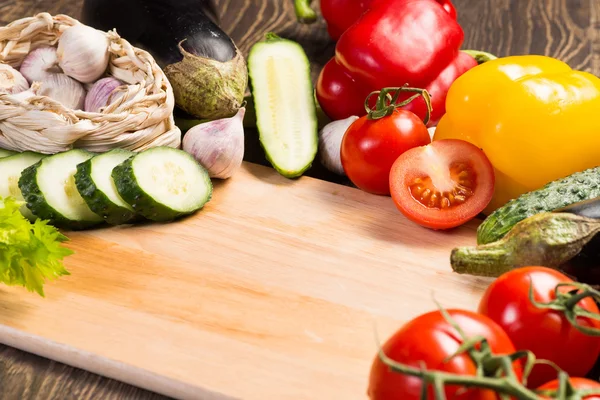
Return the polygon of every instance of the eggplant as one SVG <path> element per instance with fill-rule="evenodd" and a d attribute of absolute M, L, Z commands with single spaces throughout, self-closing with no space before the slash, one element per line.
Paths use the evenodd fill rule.
<path fill-rule="evenodd" d="M 248 74 L 246 62 L 233 40 L 218 26 L 219 20 L 213 0 L 84 0 L 81 21 L 85 24 L 104 31 L 116 29 L 117 33 L 133 45 L 150 52 L 164 72 L 172 85 L 176 103 L 179 108 L 198 119 L 215 119 L 233 116 L 242 105 L 248 82 Z"/>

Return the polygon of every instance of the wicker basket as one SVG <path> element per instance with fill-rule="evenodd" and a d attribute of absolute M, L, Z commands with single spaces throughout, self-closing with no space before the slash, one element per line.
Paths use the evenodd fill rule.
<path fill-rule="evenodd" d="M 151 55 L 147 52 L 132 46 L 115 32 L 106 32 L 110 42 L 110 62 L 105 75 L 116 77 L 127 84 L 119 88 L 125 93 L 99 113 L 91 113 L 80 110 L 72 110 L 45 96 L 33 96 L 23 102 L 11 95 L 0 94 L 0 147 L 18 151 L 30 150 L 47 154 L 52 154 L 74 148 L 81 148 L 94 152 L 103 152 L 117 147 L 134 151 L 138 151 L 157 146 L 179 147 L 181 142 L 181 132 L 175 125 L 173 117 L 174 99 L 171 85 Z M 41 13 L 33 17 L 17 20 L 4 27 L 0 27 L 0 62 L 18 68 L 28 53 L 41 46 L 56 46 L 61 33 L 66 29 L 81 22 L 65 15 L 52 16 L 47 13 Z"/>

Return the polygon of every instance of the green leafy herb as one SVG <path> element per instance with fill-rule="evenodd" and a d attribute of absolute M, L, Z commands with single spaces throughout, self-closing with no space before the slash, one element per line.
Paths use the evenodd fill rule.
<path fill-rule="evenodd" d="M 0 282 L 9 285 L 19 285 L 44 297 L 43 285 L 47 279 L 53 279 L 69 274 L 62 263 L 63 258 L 74 252 L 60 245 L 69 239 L 61 234 L 58 229 L 48 224 L 48 221 L 37 220 L 33 223 L 28 220 L 20 213 L 19 209 L 23 203 L 10 198 L 0 199 Z"/>

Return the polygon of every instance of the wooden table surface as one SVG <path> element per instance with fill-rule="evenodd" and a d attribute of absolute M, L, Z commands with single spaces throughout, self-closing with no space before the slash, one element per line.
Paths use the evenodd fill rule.
<path fill-rule="evenodd" d="M 544 54 L 559 58 L 576 68 L 600 75 L 600 0 L 454 0 L 460 21 L 465 31 L 465 48 L 486 50 L 501 56 L 520 54 Z M 0 345 L 0 388 L 3 400 L 53 399 L 164 399 L 164 397 L 80 370 Z M 313 78 L 317 76 L 321 65 L 333 54 L 334 45 L 328 38 L 323 21 L 311 26 L 299 26 L 294 19 L 292 0 L 216 0 L 227 13 L 221 16 L 222 26 L 232 37 L 245 54 L 253 43 L 260 39 L 265 32 L 271 31 L 302 43 L 313 63 Z M 0 0 L 0 23 L 5 23 L 43 11 L 68 14 L 76 18 L 80 16 L 81 0 Z M 250 150 L 245 158 L 249 161 L 266 164 L 261 152 Z M 336 180 L 317 166 L 308 175 L 330 180 Z"/>

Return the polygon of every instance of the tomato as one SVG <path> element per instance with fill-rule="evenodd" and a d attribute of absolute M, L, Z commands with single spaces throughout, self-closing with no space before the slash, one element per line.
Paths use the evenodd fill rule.
<path fill-rule="evenodd" d="M 423 121 L 412 112 L 396 108 L 391 115 L 378 119 L 371 120 L 364 116 L 355 121 L 347 130 L 342 141 L 341 150 L 341 160 L 345 173 L 355 186 L 367 192 L 380 195 L 390 195 L 389 179 L 391 167 L 398 157 L 406 151 L 415 147 L 431 143 L 430 135 Z"/>
<path fill-rule="evenodd" d="M 448 139 L 434 142 L 426 146 L 411 149 L 400 156 L 392 166 L 390 177 L 390 191 L 397 208 L 409 219 L 425 227 L 436 229 L 450 229 L 465 223 L 480 213 L 487 205 L 493 196 L 495 179 L 493 167 L 483 151 L 472 144 L 459 139 Z"/>
<path fill-rule="evenodd" d="M 569 378 L 570 382 L 573 388 L 577 390 L 593 390 L 597 391 L 600 390 L 600 383 L 598 382 L 583 378 Z M 559 381 L 556 379 L 546 383 L 537 389 L 541 390 L 554 390 L 559 388 Z M 581 400 L 600 400 L 600 395 L 591 395 L 590 396 L 586 396 Z M 541 398 L 547 398 L 546 396 Z"/>
<path fill-rule="evenodd" d="M 539 302 L 547 303 L 555 299 L 554 290 L 559 283 L 569 283 L 574 281 L 559 272 L 545 267 L 523 267 L 511 271 L 502 275 L 490 285 L 482 297 L 479 307 L 479 312 L 491 318 L 504 329 L 518 349 L 526 349 L 532 351 L 538 359 L 550 360 L 555 363 L 571 376 L 584 376 L 591 370 L 600 354 L 600 338 L 585 335 L 572 326 L 560 311 L 536 308 L 529 300 L 529 290 L 533 282 L 534 299 Z M 528 379 L 529 387 L 536 387 L 543 383 L 556 378 L 556 370 L 546 365 L 536 365 Z M 589 312 L 598 313 L 599 309 L 592 298 L 585 298 L 577 304 Z M 587 318 L 578 318 L 579 324 L 600 329 L 600 322 Z M 574 288 L 566 287 L 560 290 L 566 292 Z"/>
<path fill-rule="evenodd" d="M 409 366 L 449 372 L 457 374 L 476 375 L 476 365 L 468 354 L 461 354 L 445 362 L 445 359 L 455 354 L 464 341 L 438 310 L 417 317 L 405 325 L 390 338 L 382 347 L 385 354 L 393 360 Z M 419 400 L 422 386 L 421 379 L 392 371 L 376 355 L 371 368 L 368 394 L 371 400 Z M 508 336 L 499 326 L 486 316 L 465 310 L 447 310 L 452 318 L 465 332 L 469 337 L 482 336 L 487 339 L 494 354 L 501 355 L 514 353 L 515 349 Z M 448 400 L 498 400 L 497 394 L 488 390 L 470 389 L 448 385 L 445 390 Z M 513 367 L 519 380 L 521 376 L 521 365 L 516 361 Z M 432 391 L 427 398 L 434 398 Z"/>

